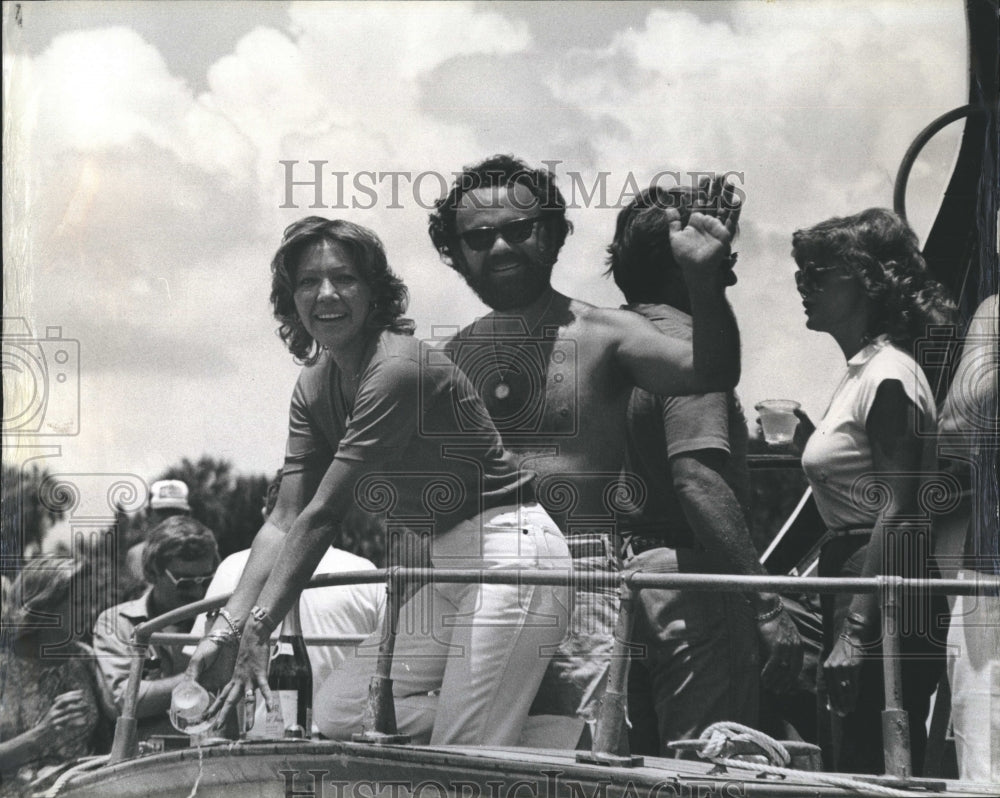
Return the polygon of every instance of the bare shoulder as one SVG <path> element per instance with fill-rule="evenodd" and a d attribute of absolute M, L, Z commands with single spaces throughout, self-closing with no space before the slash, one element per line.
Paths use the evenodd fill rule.
<path fill-rule="evenodd" d="M 653 325 L 643 317 L 638 314 L 628 310 L 612 308 L 599 307 L 575 300 L 571 308 L 578 319 L 577 323 L 589 333 L 616 339 L 620 339 L 647 330 L 655 331 Z"/>

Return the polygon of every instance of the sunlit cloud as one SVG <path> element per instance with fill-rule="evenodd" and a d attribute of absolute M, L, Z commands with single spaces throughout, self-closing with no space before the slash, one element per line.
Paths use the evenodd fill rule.
<path fill-rule="evenodd" d="M 64 445 L 63 459 L 86 467 L 153 473 L 183 454 L 225 453 L 243 470 L 272 471 L 280 460 L 288 398 L 296 368 L 276 337 L 268 305 L 269 261 L 284 226 L 307 213 L 343 216 L 376 229 L 412 292 L 411 314 L 425 336 L 437 325 L 466 323 L 484 310 L 457 275 L 440 263 L 426 236 L 427 207 L 441 184 L 431 175 L 415 198 L 412 179 L 423 171 L 442 175 L 494 152 L 513 152 L 535 163 L 554 158 L 564 191 L 607 172 L 610 205 L 618 201 L 629 174 L 641 182 L 659 170 L 730 169 L 743 172 L 748 199 L 740 239 L 740 283 L 731 291 L 744 339 L 743 397 L 750 405 L 774 391 L 801 398 L 813 416 L 821 413 L 839 362 L 821 337 L 805 333 L 788 259 L 791 230 L 832 215 L 890 203 L 893 173 L 910 139 L 934 116 L 965 101 L 963 4 L 741 2 L 714 16 L 680 2 L 657 7 L 638 25 L 622 26 L 584 46 L 568 35 L 560 47 L 540 43 L 529 22 L 495 3 L 306 3 L 290 5 L 287 26 L 257 25 L 214 58 L 197 90 L 172 69 L 169 55 L 127 26 L 81 28 L 55 36 L 42 51 L 4 55 L 5 148 L 19 155 L 4 177 L 24 175 L 20 232 L 4 232 L 8 313 L 26 315 L 38 330 L 55 323 L 80 340 L 85 401 L 81 436 Z M 571 210 L 575 228 L 553 278 L 560 290 L 600 304 L 619 304 L 620 296 L 600 273 L 616 210 L 590 206 Z M 372 208 L 347 195 L 342 207 L 311 209 L 311 188 L 297 188 L 296 208 L 284 208 L 286 176 L 282 160 L 296 162 L 298 180 L 323 160 L 326 205 L 336 205 L 333 171 L 344 173 L 348 186 L 362 172 L 403 174 L 396 205 L 384 179 Z M 933 216 L 958 130 L 912 173 L 912 216 L 925 222 Z"/>

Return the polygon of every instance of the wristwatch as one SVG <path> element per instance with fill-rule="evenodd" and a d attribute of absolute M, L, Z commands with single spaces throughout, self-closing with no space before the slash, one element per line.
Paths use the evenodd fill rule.
<path fill-rule="evenodd" d="M 267 608 L 256 605 L 250 609 L 250 615 L 256 622 L 264 627 L 269 635 L 278 626 L 271 617 Z"/>

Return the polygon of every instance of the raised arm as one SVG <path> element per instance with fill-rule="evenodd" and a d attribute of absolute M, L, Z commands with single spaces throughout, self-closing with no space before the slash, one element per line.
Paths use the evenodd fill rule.
<path fill-rule="evenodd" d="M 691 304 L 693 323 L 693 340 L 687 343 L 661 335 L 652 324 L 637 318 L 622 322 L 616 350 L 617 360 L 636 385 L 652 392 L 668 395 L 683 395 L 727 390 L 738 384 L 740 373 L 740 348 L 738 328 L 725 294 L 727 265 L 732 237 L 728 224 L 712 216 L 694 212 L 682 230 L 679 212 L 671 208 L 664 211 L 670 218 L 670 239 L 674 257 L 683 269 Z"/>

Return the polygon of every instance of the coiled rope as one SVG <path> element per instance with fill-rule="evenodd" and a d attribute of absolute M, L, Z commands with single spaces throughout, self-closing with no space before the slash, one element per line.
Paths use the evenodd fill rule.
<path fill-rule="evenodd" d="M 99 755 L 81 759 L 81 760 L 58 776 L 58 777 L 47 790 L 40 794 L 40 798 L 56 798 L 66 783 L 75 776 L 80 773 L 95 769 L 105 764 L 109 761 L 109 755 Z"/>
<path fill-rule="evenodd" d="M 897 789 L 850 777 L 795 769 L 787 767 L 791 760 L 791 755 L 782 743 L 755 729 L 737 723 L 725 721 L 713 724 L 704 730 L 697 741 L 686 740 L 668 744 L 678 748 L 693 748 L 701 757 L 719 765 L 750 770 L 765 774 L 791 777 L 801 781 L 845 788 L 859 793 L 897 798 L 918 798 L 922 793 Z M 747 751 L 748 746 L 753 746 L 757 751 Z"/>

